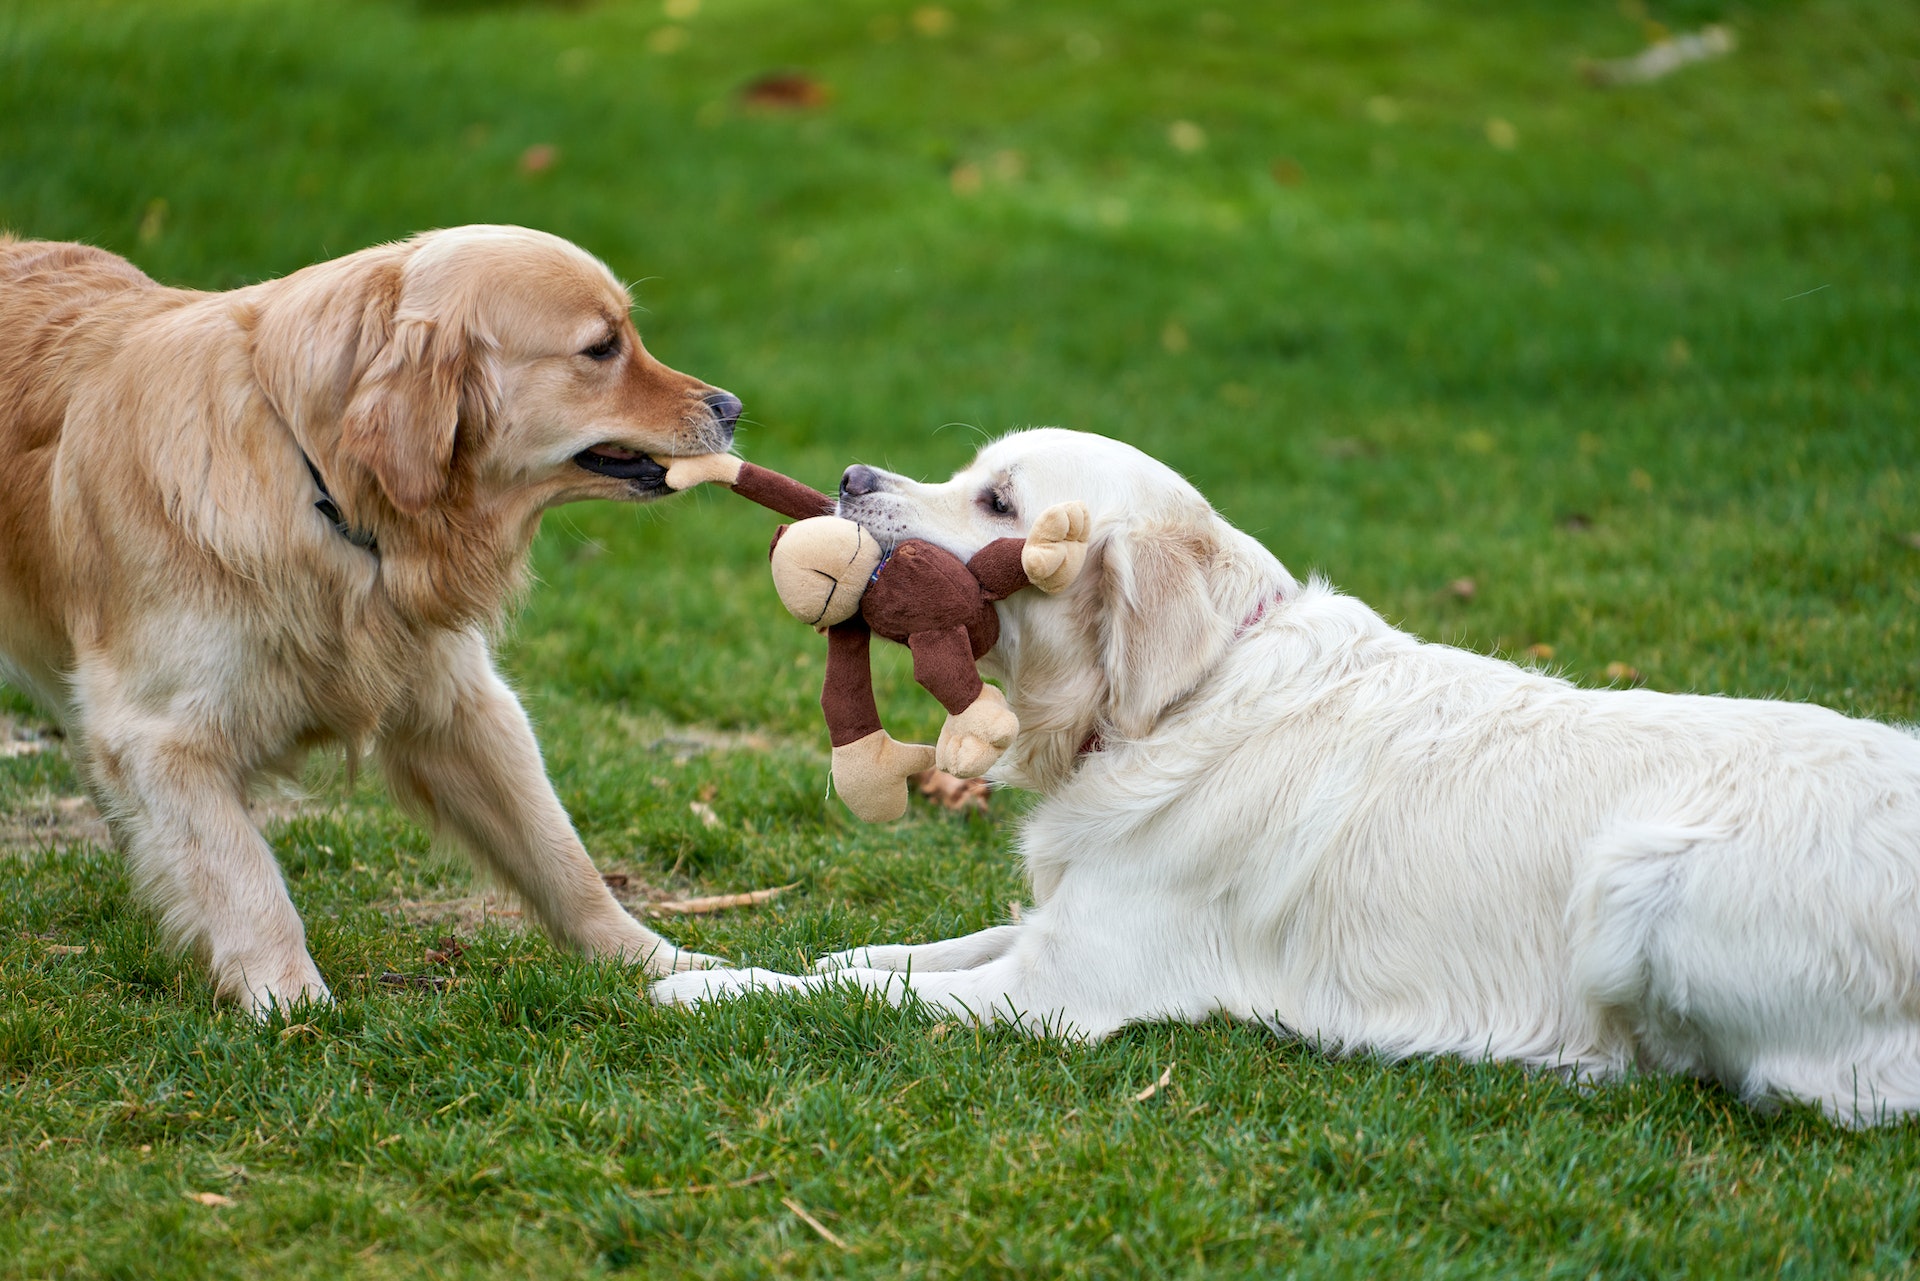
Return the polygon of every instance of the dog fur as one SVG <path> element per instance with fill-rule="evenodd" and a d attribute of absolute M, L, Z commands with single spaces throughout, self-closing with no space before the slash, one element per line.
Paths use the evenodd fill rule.
<path fill-rule="evenodd" d="M 488 638 L 523 585 L 528 550 L 543 509 L 580 498 L 652 499 L 668 492 L 655 478 L 619 479 L 574 461 L 585 450 L 634 472 L 633 454 L 672 456 L 727 448 L 738 401 L 651 358 L 631 325 L 628 295 L 600 262 L 560 238 L 515 227 L 467 227 L 420 234 L 226 294 L 162 288 L 123 259 L 89 246 L 0 238 L 0 676 L 26 691 L 64 726 L 74 761 L 168 934 L 206 962 L 219 995 L 258 1011 L 328 995 L 271 852 L 244 807 L 256 779 L 293 772 L 309 749 L 332 742 L 377 755 L 398 797 L 524 899 L 555 939 L 589 954 L 624 957 L 660 973 L 699 962 L 630 917 L 608 893 L 548 782 L 529 720 L 493 665 Z M 303 451 L 324 478 L 352 540 L 323 512 Z"/>
<path fill-rule="evenodd" d="M 897 478 L 840 508 L 885 539 L 926 538 L 964 557 L 1060 500 L 1083 499 L 1095 517 L 1087 573 L 1057 599 L 1030 592 L 1001 603 L 1003 633 L 982 668 L 1003 682 L 1023 729 L 996 777 L 1043 793 L 1019 836 L 1035 903 L 1019 923 L 936 944 L 860 948 L 825 959 L 812 977 L 733 969 L 677 975 L 654 985 L 656 1000 L 694 1002 L 761 989 L 851 983 L 963 1017 L 1094 1038 L 1141 1019 L 1252 1018 L 1337 1050 L 1500 1058 L 1603 1077 L 1641 1066 L 1715 1078 L 1751 1101 L 1805 1100 L 1845 1124 L 1877 1123 L 1920 1108 L 1920 743 L 1911 733 L 1799 703 L 1578 688 L 1557 677 L 1407 635 L 1321 581 L 1300 582 L 1168 468 L 1119 442 L 1055 429 L 1004 437 L 945 485 Z"/>

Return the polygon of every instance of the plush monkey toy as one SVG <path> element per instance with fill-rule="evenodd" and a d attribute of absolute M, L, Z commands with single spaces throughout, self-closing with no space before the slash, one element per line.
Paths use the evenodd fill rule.
<path fill-rule="evenodd" d="M 829 658 L 821 702 L 831 735 L 833 784 L 852 813 L 867 822 L 891 822 L 906 811 L 908 777 L 933 765 L 962 778 L 983 775 L 1018 734 L 1018 722 L 999 690 L 981 681 L 975 662 L 996 644 L 1000 625 L 992 604 L 1031 584 L 1054 593 L 1075 579 L 1085 559 L 1088 516 L 1081 503 L 1062 504 L 1043 512 L 1027 539 L 1005 538 L 991 543 L 967 563 L 925 540 L 905 540 L 888 553 L 859 524 L 833 514 L 834 500 L 803 484 L 727 454 L 672 460 L 665 482 L 677 491 L 711 480 L 796 522 L 777 531 L 770 554 L 775 585 L 790 613 L 829 635 Z M 910 646 L 916 678 L 949 712 L 935 748 L 896 742 L 881 727 L 870 677 L 871 633 Z"/>

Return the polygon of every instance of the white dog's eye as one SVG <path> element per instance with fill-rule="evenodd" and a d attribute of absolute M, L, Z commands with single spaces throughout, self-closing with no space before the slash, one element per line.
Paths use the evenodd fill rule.
<path fill-rule="evenodd" d="M 982 506 L 994 514 L 1000 516 L 1011 516 L 1015 509 L 998 489 L 985 492 L 979 500 Z"/>
<path fill-rule="evenodd" d="M 617 355 L 620 350 L 620 340 L 618 334 L 610 334 L 600 342 L 583 350 L 580 354 L 596 361 L 606 361 Z"/>

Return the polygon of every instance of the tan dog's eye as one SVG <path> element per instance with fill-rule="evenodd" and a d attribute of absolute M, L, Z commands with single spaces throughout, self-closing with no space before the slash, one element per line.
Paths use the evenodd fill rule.
<path fill-rule="evenodd" d="M 600 342 L 583 350 L 580 354 L 596 361 L 606 361 L 618 355 L 621 348 L 620 340 L 618 334 L 610 334 Z"/>

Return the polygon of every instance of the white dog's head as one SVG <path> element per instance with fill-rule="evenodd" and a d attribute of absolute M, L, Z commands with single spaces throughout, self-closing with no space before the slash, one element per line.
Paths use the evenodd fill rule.
<path fill-rule="evenodd" d="M 1164 713 L 1205 679 L 1218 663 L 1238 626 L 1259 603 L 1295 585 L 1273 555 L 1219 518 L 1195 488 L 1170 468 L 1126 444 L 1093 434 L 1040 428 L 1005 436 L 982 449 L 970 465 L 942 484 L 925 484 L 866 466 L 849 467 L 842 480 L 839 510 L 888 545 L 910 538 L 925 539 L 965 559 L 999 538 L 1025 537 L 1035 518 L 1053 504 L 1079 499 L 1090 510 L 1092 529 L 1086 567 L 1076 582 L 1054 598 L 1026 590 L 999 604 L 1002 637 L 981 665 L 1004 684 L 1022 724 L 1020 737 L 995 774 L 1009 782 L 1047 792 L 1069 774 L 1079 747 L 1095 734 L 1107 739 L 1135 739 L 1151 734 Z"/>

